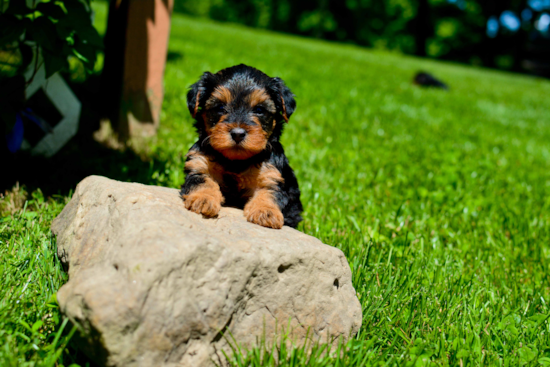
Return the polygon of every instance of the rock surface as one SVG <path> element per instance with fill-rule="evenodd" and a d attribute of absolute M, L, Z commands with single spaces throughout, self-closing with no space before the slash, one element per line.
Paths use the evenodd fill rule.
<path fill-rule="evenodd" d="M 351 282 L 350 267 L 341 251 L 289 227 L 275 230 L 248 223 L 239 209 L 223 208 L 218 218 L 206 219 L 185 209 L 177 190 L 131 183 L 123 183 L 91 175 L 78 185 L 74 196 L 54 222 L 51 229 L 57 236 L 59 258 L 68 267 L 69 281 L 57 292 L 61 311 L 86 332 L 82 336 L 86 352 L 101 365 L 116 366 L 208 366 L 225 363 L 222 350 L 231 355 L 230 342 L 236 342 L 245 347 L 252 347 L 263 335 L 268 343 L 284 328 L 300 346 L 307 334 L 315 340 L 325 341 L 341 337 L 345 339 L 358 332 L 361 322 L 361 307 Z M 231 338 L 222 336 L 230 330 Z"/>

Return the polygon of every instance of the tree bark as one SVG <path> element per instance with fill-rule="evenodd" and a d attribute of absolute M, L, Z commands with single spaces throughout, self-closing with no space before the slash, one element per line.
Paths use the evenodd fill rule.
<path fill-rule="evenodd" d="M 107 33 L 105 67 L 103 77 L 103 87 L 105 102 L 112 125 L 121 140 L 127 140 L 132 137 L 154 135 L 159 127 L 161 107 L 164 95 L 163 88 L 163 79 L 167 53 L 170 28 L 170 18 L 173 7 L 173 0 L 136 1 L 126 0 L 111 1 Z"/>

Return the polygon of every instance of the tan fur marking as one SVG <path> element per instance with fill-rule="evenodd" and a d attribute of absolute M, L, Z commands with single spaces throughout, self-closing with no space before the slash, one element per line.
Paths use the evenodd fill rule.
<path fill-rule="evenodd" d="M 274 190 L 276 189 L 279 183 L 283 183 L 284 180 L 279 171 L 272 165 L 268 163 L 264 163 L 259 167 L 252 167 L 241 173 L 234 176 L 240 190 L 246 190 L 250 192 L 251 197 L 255 191 L 263 189 Z"/>
<path fill-rule="evenodd" d="M 195 105 L 194 110 L 192 116 L 194 119 L 198 111 L 200 99 L 200 88 L 199 91 L 197 93 Z"/>
<path fill-rule="evenodd" d="M 248 221 L 262 226 L 277 229 L 283 228 L 284 223 L 284 217 L 281 211 L 275 202 L 272 191 L 270 190 L 262 189 L 257 191 L 244 207 L 244 214 Z"/>
<path fill-rule="evenodd" d="M 213 127 L 210 131 L 210 143 L 213 148 L 221 152 L 230 149 L 234 147 L 235 143 L 231 137 L 230 132 L 235 127 L 235 124 L 219 123 Z"/>
<path fill-rule="evenodd" d="M 212 161 L 206 156 L 200 152 L 196 151 L 190 151 L 187 155 L 188 160 L 184 166 L 192 174 L 199 174 L 204 175 L 205 182 L 195 188 L 188 194 L 183 196 L 185 202 L 184 204 L 187 209 L 207 217 L 213 217 L 217 215 L 225 199 L 221 192 L 219 184 L 223 178 L 223 168 L 218 164 Z"/>
<path fill-rule="evenodd" d="M 221 193 L 219 186 L 211 177 L 207 177 L 204 183 L 199 186 L 187 195 L 183 195 L 185 207 L 193 212 L 204 215 L 206 217 L 213 217 L 217 216 L 224 201 L 224 197 Z"/>
<path fill-rule="evenodd" d="M 268 134 L 263 129 L 258 121 L 254 118 L 256 125 L 244 127 L 247 132 L 247 136 L 243 142 L 243 145 L 245 149 L 258 153 L 265 149 L 267 145 Z"/>
<path fill-rule="evenodd" d="M 266 109 L 272 113 L 276 113 L 276 107 L 273 101 L 267 92 L 263 89 L 255 89 L 245 98 L 251 107 L 254 107 L 260 104 L 262 104 Z"/>
<path fill-rule="evenodd" d="M 267 188 L 271 189 L 276 187 L 280 183 L 284 183 L 284 180 L 279 170 L 272 165 L 267 163 L 263 163 L 261 167 L 258 177 L 258 188 Z"/>
<path fill-rule="evenodd" d="M 210 143 L 212 147 L 228 158 L 234 160 L 241 160 L 249 158 L 259 153 L 265 149 L 267 145 L 267 133 L 258 125 L 243 125 L 235 124 L 219 123 L 210 130 Z M 231 136 L 230 131 L 235 127 L 240 127 L 246 130 L 247 134 L 244 140 L 239 144 L 235 143 Z"/>
<path fill-rule="evenodd" d="M 248 221 L 267 227 L 279 229 L 284 225 L 284 218 L 274 198 L 274 190 L 276 190 L 278 184 L 284 181 L 279 171 L 271 164 L 264 163 L 259 167 L 252 168 L 244 172 L 236 178 L 240 189 L 248 190 L 251 194 L 251 197 L 244 208 L 244 214 Z"/>
<path fill-rule="evenodd" d="M 285 105 L 283 97 L 281 95 L 281 101 L 283 109 L 283 115 L 282 115 L 284 120 L 286 121 L 284 122 L 288 122 L 289 119 L 288 118 L 286 110 L 286 105 Z"/>
<path fill-rule="evenodd" d="M 207 174 L 209 170 L 209 160 L 203 155 L 196 152 L 189 152 L 187 156 L 189 158 L 185 164 L 185 168 L 193 173 L 198 174 Z"/>
<path fill-rule="evenodd" d="M 209 134 L 210 134 L 210 130 L 209 129 L 207 115 L 205 111 L 203 111 L 201 115 L 202 116 L 202 120 L 204 124 L 206 132 Z"/>
<path fill-rule="evenodd" d="M 220 101 L 221 102 L 226 104 L 232 102 L 233 98 L 231 91 L 227 88 L 223 86 L 219 86 L 214 89 L 211 99 L 213 97 Z"/>
<path fill-rule="evenodd" d="M 270 99 L 270 97 L 264 89 L 255 89 L 247 96 L 248 102 L 251 107 L 253 107 Z"/>
<path fill-rule="evenodd" d="M 200 152 L 196 151 L 192 151 L 187 154 L 188 159 L 185 164 L 185 168 L 196 174 L 203 174 L 211 177 L 216 183 L 221 183 L 224 172 L 223 167 L 218 163 L 213 161 L 207 156 Z"/>

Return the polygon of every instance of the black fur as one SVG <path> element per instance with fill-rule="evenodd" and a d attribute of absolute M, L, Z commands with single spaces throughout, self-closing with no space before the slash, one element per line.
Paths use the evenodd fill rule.
<path fill-rule="evenodd" d="M 297 108 L 294 96 L 290 90 L 280 78 L 272 78 L 257 69 L 242 64 L 222 70 L 215 74 L 206 72 L 201 76 L 200 80 L 191 86 L 187 96 L 187 102 L 189 110 L 195 121 L 194 125 L 199 135 L 198 141 L 191 147 L 190 151 L 199 151 L 223 166 L 226 171 L 236 173 L 241 173 L 252 166 L 264 163 L 270 163 L 280 172 L 284 182 L 278 185 L 278 189 L 274 195 L 277 203 L 284 217 L 284 224 L 295 228 L 302 219 L 301 214 L 303 208 L 300 199 L 300 192 L 297 180 L 279 141 L 285 123 Z M 259 153 L 245 160 L 230 160 L 210 145 L 206 128 L 206 122 L 212 123 L 217 117 L 213 116 L 211 121 L 204 121 L 202 112 L 205 111 L 205 104 L 217 86 L 224 86 L 240 96 L 241 91 L 243 95 L 255 89 L 263 89 L 268 93 L 277 111 L 267 111 L 264 118 L 260 120 L 263 129 L 271 134 L 266 149 Z M 246 201 L 229 174 L 219 186 L 225 199 L 225 205 L 243 208 Z M 191 175 L 186 171 L 186 179 L 182 189 L 182 195 L 188 194 L 198 185 L 202 184 L 205 180 L 199 175 Z M 246 111 L 241 113 L 237 105 L 228 117 L 227 122 L 237 119 L 243 123 L 252 123 L 246 121 Z M 210 119 L 208 110 L 205 118 Z M 274 128 L 272 120 L 277 121 Z M 236 97 L 236 103 L 240 97 Z"/>

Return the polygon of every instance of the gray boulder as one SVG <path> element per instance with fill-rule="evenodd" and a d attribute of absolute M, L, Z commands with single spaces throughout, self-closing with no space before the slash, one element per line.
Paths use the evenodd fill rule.
<path fill-rule="evenodd" d="M 87 353 L 101 365 L 116 366 L 206 366 L 226 364 L 222 351 L 231 355 L 230 342 L 249 349 L 264 337 L 268 344 L 286 331 L 297 345 L 302 345 L 307 335 L 314 340 L 337 343 L 339 337 L 345 340 L 358 332 L 362 317 L 361 307 L 352 284 L 350 268 L 342 252 L 294 229 L 287 227 L 279 230 L 266 228 L 247 222 L 241 210 L 223 207 L 217 219 L 206 219 L 185 209 L 178 190 L 118 181 L 92 175 L 81 182 L 71 200 L 53 223 L 52 230 L 57 235 L 58 255 L 68 269 L 69 281 L 57 292 L 61 311 L 83 330 L 80 341 Z"/>

